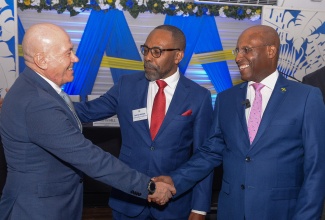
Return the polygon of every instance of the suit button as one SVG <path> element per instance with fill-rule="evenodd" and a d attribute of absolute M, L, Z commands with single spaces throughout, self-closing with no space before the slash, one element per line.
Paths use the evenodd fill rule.
<path fill-rule="evenodd" d="M 250 162 L 251 160 L 251 158 L 250 157 L 246 157 L 245 160 L 246 162 Z"/>
<path fill-rule="evenodd" d="M 82 177 L 79 181 L 79 183 L 83 183 L 83 179 Z"/>
<path fill-rule="evenodd" d="M 150 149 L 151 150 L 153 151 L 155 149 L 154 146 L 151 146 Z"/>
<path fill-rule="evenodd" d="M 243 191 L 245 188 L 244 184 L 240 184 L 242 185 L 240 186 Z"/>

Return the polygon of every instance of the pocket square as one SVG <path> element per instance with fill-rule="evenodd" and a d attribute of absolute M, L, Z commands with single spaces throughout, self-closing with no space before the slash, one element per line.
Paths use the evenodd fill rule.
<path fill-rule="evenodd" d="M 181 115 L 184 116 L 190 116 L 192 114 L 192 110 L 188 110 L 186 111 Z"/>

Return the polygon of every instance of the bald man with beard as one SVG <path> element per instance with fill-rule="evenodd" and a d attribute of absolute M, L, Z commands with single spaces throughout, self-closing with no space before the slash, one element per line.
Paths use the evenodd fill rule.
<path fill-rule="evenodd" d="M 93 144 L 82 135 L 79 119 L 61 96 L 61 85 L 73 81 L 73 64 L 79 60 L 73 51 L 73 46 L 67 33 L 61 28 L 52 24 L 45 23 L 33 25 L 27 30 L 22 44 L 24 57 L 27 67 L 19 76 L 8 92 L 3 103 L 1 115 L 1 133 L 8 170 L 7 178 L 0 203 L 0 220 L 19 220 L 23 219 L 38 220 L 80 220 L 82 216 L 83 196 L 83 173 L 97 180 L 112 186 L 141 199 L 146 200 L 149 193 L 148 185 L 150 181 L 149 177 L 134 170 Z M 156 197 L 155 201 L 166 202 L 172 196 L 171 191 L 175 193 L 174 188 L 164 183 L 156 183 L 155 188 L 150 188 L 150 192 Z"/>
<path fill-rule="evenodd" d="M 316 220 L 321 218 L 325 193 L 325 109 L 320 89 L 288 80 L 277 71 L 280 41 L 277 33 L 273 28 L 263 25 L 259 25 L 248 28 L 240 35 L 234 52 L 241 77 L 244 82 L 218 94 L 214 110 L 214 118 L 209 137 L 203 146 L 194 154 L 189 162 L 174 172 L 170 173 L 171 177 L 174 182 L 177 192 L 175 199 L 208 173 L 216 166 L 223 164 L 223 177 L 221 190 L 219 194 L 217 220 Z M 259 105 L 260 109 L 255 115 L 255 119 L 260 118 L 260 122 L 255 124 L 255 134 L 248 128 L 252 122 L 251 116 L 254 108 Z M 168 182 L 169 177 L 164 176 L 155 179 Z"/>

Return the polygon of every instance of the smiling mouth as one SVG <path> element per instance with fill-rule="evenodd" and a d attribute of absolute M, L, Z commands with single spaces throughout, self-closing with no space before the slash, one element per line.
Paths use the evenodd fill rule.
<path fill-rule="evenodd" d="M 248 64 L 246 65 L 239 66 L 239 70 L 242 70 L 250 66 Z"/>
<path fill-rule="evenodd" d="M 73 67 L 70 67 L 66 70 L 72 71 L 73 69 Z"/>

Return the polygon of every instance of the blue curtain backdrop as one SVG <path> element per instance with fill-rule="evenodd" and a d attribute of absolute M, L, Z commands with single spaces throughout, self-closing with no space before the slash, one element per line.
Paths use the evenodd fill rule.
<path fill-rule="evenodd" d="M 196 47 L 194 51 L 196 53 L 203 53 L 217 51 L 223 51 L 223 49 L 221 41 L 215 20 L 213 16 L 204 16 L 203 19 L 204 20 L 203 25 L 203 31 L 201 34 Z M 220 62 L 210 63 L 206 64 L 202 64 L 203 69 L 204 69 L 215 88 L 218 93 L 223 91 L 233 86 L 229 71 L 228 66 L 226 61 L 222 61 Z"/>
<path fill-rule="evenodd" d="M 142 61 L 129 28 L 122 11 L 116 10 L 110 10 L 107 12 L 93 10 L 90 15 L 76 54 L 80 60 L 74 67 L 75 73 L 75 77 L 74 81 L 65 85 L 64 90 L 69 94 L 80 95 L 83 100 L 91 92 L 100 66 L 100 64 L 105 51 L 108 56 L 133 60 Z M 186 17 L 178 16 L 167 16 L 164 23 L 176 26 L 182 30 L 186 36 L 187 44 L 184 58 L 180 64 L 180 72 L 185 73 L 193 53 L 202 53 L 223 50 L 215 21 L 213 16 L 203 16 L 199 17 L 193 16 Z M 232 82 L 230 76 L 227 64 L 224 60 L 223 62 L 204 64 L 202 66 L 208 75 L 217 92 L 220 92 L 232 86 Z M 114 83 L 116 83 L 119 77 L 123 74 L 129 74 L 137 71 L 110 68 Z"/>
<path fill-rule="evenodd" d="M 19 17 L 18 18 L 18 44 L 21 45 L 22 45 L 22 43 L 25 32 L 24 28 Z M 26 65 L 25 65 L 23 56 L 19 56 L 19 72 L 21 72 L 25 69 Z"/>
<path fill-rule="evenodd" d="M 142 61 L 141 57 L 136 46 L 135 42 L 128 25 L 123 12 L 117 10 L 115 17 L 116 21 L 114 27 L 113 27 L 109 36 L 109 39 L 106 50 L 106 54 L 107 56 L 120 58 L 139 61 Z M 120 76 L 124 74 L 131 74 L 139 71 L 135 70 L 129 70 L 113 68 L 110 68 L 112 76 L 114 83 L 117 83 Z"/>
<path fill-rule="evenodd" d="M 90 94 L 97 75 L 104 52 L 108 41 L 108 37 L 114 25 L 116 10 L 110 10 L 109 12 L 99 11 L 92 10 L 92 11 L 89 17 L 82 37 L 77 51 L 76 53 L 79 58 L 79 62 L 74 65 L 74 81 L 65 85 L 64 90 L 69 94 L 76 95 L 80 95 L 83 100 L 86 96 L 86 95 Z"/>
<path fill-rule="evenodd" d="M 92 11 L 90 15 L 77 51 L 77 55 L 80 60 L 74 67 L 75 73 L 75 78 L 73 82 L 66 84 L 64 90 L 69 94 L 79 94 L 83 100 L 89 93 L 90 95 L 105 51 L 107 56 L 141 61 L 141 57 L 136 47 L 134 40 L 127 23 L 123 12 L 116 9 L 117 10 L 109 10 L 108 12 L 100 11 Z M 111 68 L 111 71 L 114 82 L 116 83 L 120 75 L 133 73 L 137 71 Z"/>
<path fill-rule="evenodd" d="M 186 37 L 186 47 L 184 57 L 179 66 L 181 73 L 185 74 L 187 68 L 190 61 L 195 48 L 199 37 L 202 30 L 202 17 L 191 16 L 184 18 L 186 17 L 178 16 L 172 16 L 166 15 L 165 19 L 164 24 L 172 25 L 177 27 L 182 30 Z"/>
<path fill-rule="evenodd" d="M 179 28 L 185 33 L 186 39 L 187 44 L 185 54 L 183 59 L 180 65 L 180 70 L 183 74 L 185 73 L 193 53 L 201 53 L 217 51 L 221 51 L 223 50 L 220 38 L 215 21 L 214 16 L 203 16 L 199 17 L 193 16 L 186 17 L 178 16 L 169 16 L 167 15 L 164 23 L 175 26 Z M 202 66 L 206 72 L 215 88 L 218 93 L 232 86 L 232 81 L 230 76 L 228 67 L 226 61 L 218 62 L 206 64 L 202 64 Z"/>

